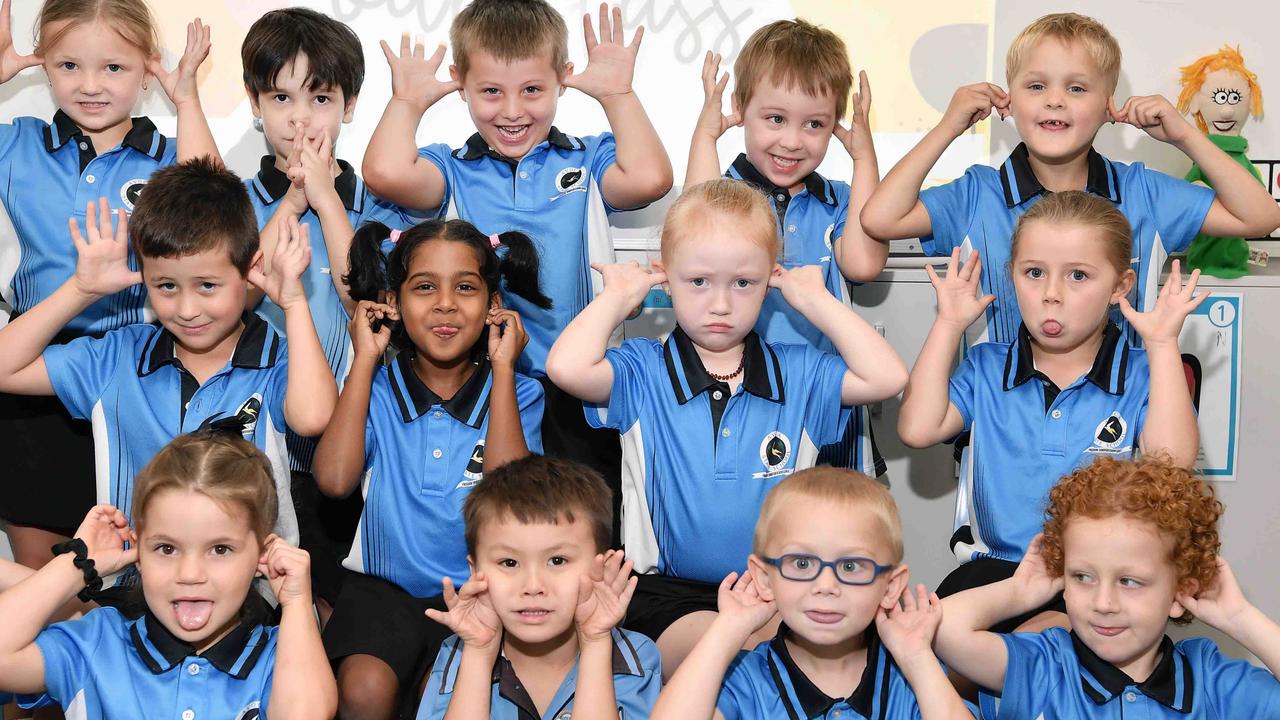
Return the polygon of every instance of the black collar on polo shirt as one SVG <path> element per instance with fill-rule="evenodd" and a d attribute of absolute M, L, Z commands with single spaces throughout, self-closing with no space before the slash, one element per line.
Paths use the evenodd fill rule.
<path fill-rule="evenodd" d="M 785 210 L 785 206 L 791 198 L 789 189 L 774 184 L 750 162 L 745 154 L 740 154 L 732 164 L 732 168 L 743 180 L 769 194 L 781 210 Z M 815 171 L 804 177 L 803 182 L 807 190 L 822 202 L 833 207 L 837 203 L 834 195 L 828 192 L 827 181 Z"/>
<path fill-rule="evenodd" d="M 260 162 L 260 169 L 257 175 L 258 183 L 254 186 L 264 204 L 276 203 L 289 189 L 292 183 L 286 174 L 275 166 L 275 155 L 265 155 Z M 358 181 L 353 166 L 340 158 L 337 162 L 341 173 L 334 179 L 335 190 L 347 211 L 361 211 L 357 204 L 361 200 L 357 196 Z M 265 191 L 265 197 L 261 191 Z"/>
<path fill-rule="evenodd" d="M 58 110 L 53 117 L 53 121 L 45 130 L 44 138 L 46 151 L 52 153 L 70 141 L 76 140 L 80 153 L 80 167 L 81 173 L 97 155 L 96 149 L 76 123 L 63 110 Z M 169 139 L 159 132 L 153 122 L 146 116 L 132 117 L 132 126 L 121 142 L 122 146 L 130 147 L 158 161 L 163 157 Z"/>
<path fill-rule="evenodd" d="M 152 673 L 158 675 L 168 671 L 190 657 L 202 657 L 219 670 L 237 679 L 245 679 L 253 670 L 268 644 L 268 635 L 266 631 L 255 632 L 261 625 L 242 622 L 211 647 L 200 653 L 191 645 L 173 635 L 149 610 L 143 618 L 133 623 L 130 629 L 131 642 L 140 657 Z M 145 639 L 139 626 L 144 624 L 146 633 Z"/>
<path fill-rule="evenodd" d="M 454 153 L 462 160 L 474 160 L 487 156 L 506 162 L 514 166 L 518 163 L 518 159 L 507 157 L 490 147 L 478 131 L 468 138 L 464 147 Z M 547 142 L 553 147 L 565 150 L 579 150 L 585 148 L 584 144 L 566 135 L 553 126 L 548 131 Z"/>
<path fill-rule="evenodd" d="M 438 404 L 454 418 L 474 428 L 480 428 L 488 408 L 490 389 L 490 365 L 487 359 L 480 361 L 471 376 L 449 400 L 443 400 L 419 378 L 413 366 L 413 351 L 399 352 L 390 369 L 392 390 L 400 409 L 402 418 L 407 423 L 421 417 L 433 406 Z"/>
<path fill-rule="evenodd" d="M 1103 339 L 1091 368 L 1085 376 L 1088 381 L 1112 395 L 1123 395 L 1125 390 L 1125 376 L 1130 348 L 1118 327 L 1108 320 L 1104 329 Z M 1008 391 L 1035 377 L 1046 377 L 1035 368 L 1032 352 L 1032 339 L 1024 322 L 1019 329 L 1017 341 L 1010 344 L 1006 360 L 1004 376 L 1004 390 Z"/>
<path fill-rule="evenodd" d="M 784 640 L 792 632 L 783 624 L 770 644 L 769 667 L 775 686 L 791 718 L 811 718 L 823 716 L 834 705 L 843 699 L 829 697 L 810 680 L 794 661 Z M 873 622 L 865 631 L 867 641 L 865 669 L 854 692 L 844 701 L 863 717 L 870 717 L 876 692 L 888 692 L 887 681 L 883 689 L 878 687 L 877 678 L 880 673 L 881 645 Z M 794 697 L 801 705 L 799 714 L 791 704 L 792 694 L 784 684 L 783 671 L 793 690 Z M 882 701 L 882 707 L 887 707 L 887 701 Z"/>
<path fill-rule="evenodd" d="M 264 369 L 275 365 L 281 346 L 282 338 L 272 329 L 268 323 L 255 313 L 247 311 L 241 317 L 244 326 L 231 358 L 232 367 Z M 137 370 L 139 377 L 151 374 L 165 365 L 178 362 L 175 355 L 176 337 L 167 329 L 162 327 L 144 347 L 140 357 Z"/>
<path fill-rule="evenodd" d="M 1193 707 L 1195 684 L 1192 670 L 1186 659 L 1175 647 L 1169 637 L 1164 637 L 1158 651 L 1162 657 L 1150 676 L 1139 684 L 1118 668 L 1097 655 L 1090 649 L 1072 631 L 1071 636 L 1072 644 L 1081 666 L 1080 680 L 1085 694 L 1098 705 L 1102 705 L 1118 695 L 1131 685 L 1150 698 L 1180 713 L 1189 713 Z"/>
<path fill-rule="evenodd" d="M 682 329 L 677 325 L 664 344 L 664 361 L 677 401 L 682 405 L 720 382 L 708 373 L 692 341 Z M 744 339 L 743 379 L 742 386 L 748 392 L 759 397 L 780 403 L 784 402 L 785 394 L 779 360 L 774 352 L 755 331 L 751 331 Z"/>
<path fill-rule="evenodd" d="M 1029 161 L 1029 152 L 1024 142 L 1020 143 L 999 170 L 1001 182 L 1007 207 L 1012 208 L 1047 192 L 1045 188 L 1035 175 Z M 1112 163 L 1091 147 L 1087 156 L 1088 175 L 1085 190 L 1118 204 L 1122 201 L 1117 176 Z"/>

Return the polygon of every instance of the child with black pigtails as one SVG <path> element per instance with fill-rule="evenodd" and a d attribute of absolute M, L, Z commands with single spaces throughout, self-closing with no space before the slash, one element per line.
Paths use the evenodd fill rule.
<path fill-rule="evenodd" d="M 544 399 L 540 383 L 513 370 L 528 340 L 519 314 L 501 305 L 500 286 L 545 309 L 551 302 L 538 290 L 538 255 L 529 237 L 517 232 L 486 236 L 465 220 L 430 220 L 401 233 L 378 223 L 365 224 L 353 238 L 347 282 L 356 305 L 350 327 L 355 356 L 335 414 L 316 451 L 313 471 L 322 493 L 343 497 L 359 485 L 366 502 L 351 550 L 343 565 L 350 570 L 324 633 L 325 647 L 339 674 L 341 717 L 393 717 L 401 700 L 416 706 L 419 679 L 450 630 L 423 617 L 426 608 L 444 609 L 441 580 L 446 576 L 461 584 L 468 576 L 461 504 L 484 472 L 540 449 Z M 391 343 L 400 351 L 385 367 L 382 358 Z"/>

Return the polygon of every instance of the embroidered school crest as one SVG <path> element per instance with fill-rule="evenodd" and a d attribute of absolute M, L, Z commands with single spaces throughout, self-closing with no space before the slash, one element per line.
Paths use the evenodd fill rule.
<path fill-rule="evenodd" d="M 833 239 L 834 228 L 834 224 L 829 224 L 824 233 L 824 240 L 825 244 L 828 249 L 833 249 L 834 237 Z"/>
<path fill-rule="evenodd" d="M 236 419 L 242 426 L 242 435 L 245 440 L 252 441 L 262 406 L 262 396 L 256 392 L 240 406 L 235 415 Z"/>
<path fill-rule="evenodd" d="M 455 489 L 469 488 L 477 484 L 483 475 L 484 453 L 485 442 L 482 438 L 474 447 L 463 474 L 465 479 L 460 482 L 456 485 Z"/>
<path fill-rule="evenodd" d="M 790 474 L 791 469 L 784 469 L 791 457 L 792 447 L 789 438 L 784 434 L 778 431 L 774 431 L 767 434 L 762 441 L 759 450 L 759 457 L 765 468 L 764 472 L 753 474 L 753 478 L 761 479 Z"/>
<path fill-rule="evenodd" d="M 1132 449 L 1131 445 L 1122 446 L 1127 436 L 1127 424 L 1119 412 L 1113 412 L 1095 428 L 1095 438 L 1092 446 L 1086 451 L 1091 453 L 1112 454 L 1130 453 Z"/>
<path fill-rule="evenodd" d="M 235 716 L 235 720 L 260 720 L 261 716 L 260 709 L 260 701 L 254 701 L 240 710 Z"/>
<path fill-rule="evenodd" d="M 120 198 L 123 203 L 131 212 L 140 197 L 143 188 L 148 181 L 144 178 L 139 178 L 126 181 L 121 187 L 120 192 Z"/>
<path fill-rule="evenodd" d="M 562 169 L 556 176 L 555 181 L 555 188 L 558 194 L 553 200 L 559 197 L 573 192 L 586 191 L 586 181 L 587 175 L 585 167 L 570 167 Z"/>

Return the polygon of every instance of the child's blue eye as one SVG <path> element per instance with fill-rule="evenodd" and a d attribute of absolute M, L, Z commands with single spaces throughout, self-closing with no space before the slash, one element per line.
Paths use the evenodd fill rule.
<path fill-rule="evenodd" d="M 784 119 L 780 115 L 770 115 L 765 118 L 770 123 L 779 125 L 784 123 Z"/>
<path fill-rule="evenodd" d="M 707 282 L 705 278 L 699 278 L 694 278 L 689 281 L 694 287 L 704 287 Z"/>
<path fill-rule="evenodd" d="M 495 95 L 499 94 L 499 90 L 496 88 L 489 87 L 491 88 L 482 88 L 481 93 L 489 95 Z"/>
<path fill-rule="evenodd" d="M 59 66 L 61 69 L 69 71 L 77 69 L 76 63 L 69 61 L 65 61 L 59 64 Z"/>
<path fill-rule="evenodd" d="M 107 70 L 112 73 L 116 73 L 121 72 L 123 68 L 118 64 L 108 64 L 106 67 Z"/>
<path fill-rule="evenodd" d="M 1077 281 L 1083 281 L 1088 279 L 1088 274 L 1081 270 L 1073 270 L 1070 276 L 1072 280 Z"/>
<path fill-rule="evenodd" d="M 1071 574 L 1072 579 L 1077 582 L 1082 583 L 1087 583 L 1091 581 L 1091 576 L 1086 573 L 1080 572 L 1076 572 Z"/>
<path fill-rule="evenodd" d="M 1044 271 L 1039 268 L 1028 268 L 1025 272 L 1026 276 L 1032 279 L 1040 279 L 1044 277 Z"/>
<path fill-rule="evenodd" d="M 541 88 L 537 86 L 529 86 L 523 89 L 526 94 L 535 94 L 541 91 Z"/>
<path fill-rule="evenodd" d="M 1142 582 L 1134 578 L 1126 577 L 1120 579 L 1119 583 L 1122 587 L 1133 588 L 1140 587 L 1142 586 Z"/>
<path fill-rule="evenodd" d="M 1069 88 L 1069 91 L 1074 93 L 1081 94 L 1086 92 L 1086 88 L 1078 85 L 1074 85 Z"/>
<path fill-rule="evenodd" d="M 159 290 L 167 292 L 173 291 L 176 287 L 174 283 L 170 282 L 163 282 L 156 285 Z"/>
<path fill-rule="evenodd" d="M 811 120 L 806 122 L 806 127 L 809 129 L 822 129 L 824 126 L 821 120 Z"/>
<path fill-rule="evenodd" d="M 1027 89 L 1034 91 L 1038 91 L 1043 90 L 1046 86 L 1042 83 L 1036 82 L 1028 84 Z"/>
<path fill-rule="evenodd" d="M 740 278 L 735 281 L 735 286 L 740 289 L 748 288 L 752 284 L 750 280 Z"/>
<path fill-rule="evenodd" d="M 219 286 L 215 283 L 209 282 L 201 282 L 201 290 L 208 292 L 216 289 Z"/>

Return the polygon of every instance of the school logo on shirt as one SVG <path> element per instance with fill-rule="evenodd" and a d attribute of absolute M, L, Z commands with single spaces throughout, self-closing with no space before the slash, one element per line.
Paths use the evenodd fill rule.
<path fill-rule="evenodd" d="M 261 717 L 259 701 L 254 701 L 240 710 L 235 717 L 235 720 L 259 720 Z"/>
<path fill-rule="evenodd" d="M 764 479 L 791 474 L 792 469 L 784 469 L 790 459 L 792 451 L 791 443 L 785 434 L 778 431 L 772 431 L 765 436 L 759 448 L 760 460 L 767 470 L 763 472 L 752 474 L 754 479 Z"/>
<path fill-rule="evenodd" d="M 1132 446 L 1121 446 L 1127 436 L 1127 424 L 1119 412 L 1113 412 L 1096 427 L 1093 447 L 1088 448 L 1087 452 L 1105 454 L 1117 454 L 1128 453 L 1132 451 Z"/>
<path fill-rule="evenodd" d="M 485 442 L 482 438 L 474 447 L 463 474 L 465 479 L 458 483 L 455 489 L 469 488 L 475 486 L 483 476 L 484 454 L 484 448 Z"/>
<path fill-rule="evenodd" d="M 570 167 L 561 170 L 555 177 L 555 188 L 559 194 L 550 199 L 553 201 L 573 192 L 586 191 L 586 183 L 587 173 L 585 167 Z"/>
<path fill-rule="evenodd" d="M 833 249 L 833 244 L 834 240 L 833 236 L 834 230 L 834 224 L 830 224 L 826 229 L 824 233 L 824 240 L 825 244 L 828 249 Z"/>
<path fill-rule="evenodd" d="M 144 178 L 139 178 L 126 181 L 121 187 L 120 197 L 123 204 L 131 211 L 132 211 L 141 194 L 143 188 L 148 180 Z"/>
<path fill-rule="evenodd" d="M 240 406 L 235 415 L 236 419 L 242 424 L 242 435 L 245 440 L 252 441 L 262 406 L 262 394 L 255 393 Z"/>

